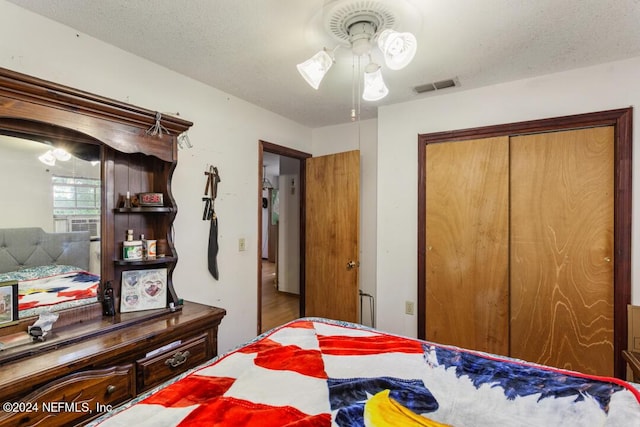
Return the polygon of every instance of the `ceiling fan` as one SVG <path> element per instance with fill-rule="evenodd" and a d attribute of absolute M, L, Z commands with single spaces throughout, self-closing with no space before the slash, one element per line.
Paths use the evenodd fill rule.
<path fill-rule="evenodd" d="M 381 65 L 372 59 L 373 50 L 377 49 L 384 60 L 384 65 L 391 70 L 399 70 L 407 66 L 415 56 L 417 49 L 417 40 L 414 34 L 407 32 L 400 32 L 395 29 L 400 18 L 409 11 L 403 1 L 367 0 L 332 0 L 325 3 L 323 7 L 323 30 L 332 37 L 337 45 L 332 49 L 324 48 L 305 61 L 297 65 L 298 71 L 311 87 L 318 90 L 323 79 L 335 62 L 335 51 L 340 47 L 351 51 L 354 65 L 352 92 L 355 92 L 356 84 L 360 90 L 360 77 L 363 81 L 362 99 L 366 101 L 376 101 L 385 97 L 389 92 L 383 78 Z M 364 57 L 367 62 L 362 73 L 360 59 Z M 354 97 L 354 110 L 352 110 L 352 119 L 355 113 L 355 95 Z"/>

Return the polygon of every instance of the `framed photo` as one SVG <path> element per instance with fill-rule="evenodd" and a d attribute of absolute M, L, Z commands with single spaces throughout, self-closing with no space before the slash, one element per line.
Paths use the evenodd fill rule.
<path fill-rule="evenodd" d="M 120 307 L 121 312 L 130 312 L 162 308 L 167 307 L 167 268 L 156 269 L 140 270 L 123 271 L 122 275 L 121 292 L 120 298 L 121 302 Z"/>
<path fill-rule="evenodd" d="M 18 320 L 18 281 L 8 281 L 6 282 L 0 282 L 0 326 L 11 323 Z"/>

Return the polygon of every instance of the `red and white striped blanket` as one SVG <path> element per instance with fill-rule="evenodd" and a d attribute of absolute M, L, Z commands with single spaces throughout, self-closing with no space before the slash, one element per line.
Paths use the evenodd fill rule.
<path fill-rule="evenodd" d="M 630 384 L 617 379 L 594 377 L 394 335 L 357 325 L 314 318 L 306 318 L 288 323 L 146 395 L 114 411 L 96 422 L 101 427 L 124 426 L 257 426 L 261 427 L 366 426 L 640 426 L 640 392 Z"/>

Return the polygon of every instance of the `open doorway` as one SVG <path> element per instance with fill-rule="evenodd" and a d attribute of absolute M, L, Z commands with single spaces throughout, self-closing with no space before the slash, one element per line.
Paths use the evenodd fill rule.
<path fill-rule="evenodd" d="M 260 140 L 259 155 L 259 176 L 260 180 L 259 199 L 258 303 L 258 333 L 261 333 L 304 314 L 304 160 L 311 155 Z"/>

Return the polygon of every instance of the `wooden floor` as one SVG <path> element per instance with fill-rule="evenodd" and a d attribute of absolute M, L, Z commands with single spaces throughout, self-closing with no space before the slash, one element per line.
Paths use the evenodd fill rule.
<path fill-rule="evenodd" d="M 282 324 L 286 322 L 300 317 L 299 310 L 299 296 L 297 295 L 278 291 L 275 284 L 276 274 L 275 263 L 271 263 L 263 260 L 262 265 L 262 333 L 274 327 Z"/>

